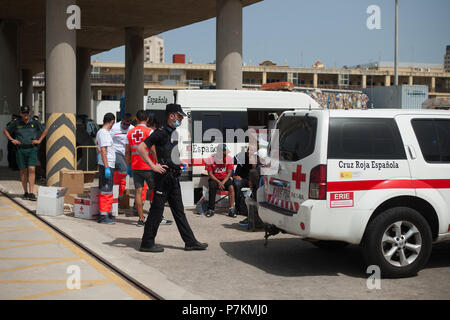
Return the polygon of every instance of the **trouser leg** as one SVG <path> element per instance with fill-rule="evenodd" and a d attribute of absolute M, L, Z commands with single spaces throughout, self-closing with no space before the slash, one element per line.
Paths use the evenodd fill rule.
<path fill-rule="evenodd" d="M 208 184 L 209 188 L 208 192 L 209 196 L 208 205 L 208 210 L 214 210 L 215 206 L 215 202 L 218 186 L 217 182 L 211 179 L 210 178 Z"/>
<path fill-rule="evenodd" d="M 105 167 L 99 164 L 99 209 L 100 213 L 104 215 L 111 212 L 113 200 L 113 183 L 114 169 L 110 167 L 111 173 L 110 179 L 105 177 Z"/>
<path fill-rule="evenodd" d="M 186 245 L 192 245 L 196 243 L 196 240 L 192 230 L 188 222 L 185 214 L 182 200 L 181 189 L 179 182 L 177 182 L 173 187 L 173 188 L 168 195 L 168 199 L 169 205 L 175 221 L 177 227 L 181 237 Z"/>
<path fill-rule="evenodd" d="M 122 196 L 124 192 L 126 185 L 126 178 L 127 174 L 116 171 L 114 173 L 114 179 L 113 177 L 114 183 L 115 185 L 119 185 L 119 196 Z"/>
<path fill-rule="evenodd" d="M 164 209 L 164 205 L 167 198 L 165 193 L 156 192 L 150 209 L 149 214 L 145 223 L 144 232 L 142 238 L 141 247 L 152 247 L 155 243 L 155 239 L 163 214 Z"/>
<path fill-rule="evenodd" d="M 245 203 L 245 198 L 241 188 L 248 187 L 248 182 L 245 178 L 240 180 L 234 180 L 234 184 L 235 188 L 234 187 L 235 193 L 235 202 L 236 210 L 241 214 L 246 216 L 248 215 L 248 211 L 247 207 Z"/>

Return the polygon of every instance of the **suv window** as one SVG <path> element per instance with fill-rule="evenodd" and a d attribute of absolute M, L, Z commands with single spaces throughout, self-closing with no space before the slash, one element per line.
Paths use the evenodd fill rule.
<path fill-rule="evenodd" d="M 314 152 L 317 127 L 317 118 L 305 116 L 300 117 L 296 116 L 284 116 L 279 121 L 277 125 L 279 136 L 279 144 L 280 160 L 291 161 L 297 161 L 310 155 Z"/>
<path fill-rule="evenodd" d="M 445 162 L 450 162 L 450 120 L 440 119 L 412 119 L 412 125 L 420 146 L 423 157 L 428 162 L 440 163 Z"/>
<path fill-rule="evenodd" d="M 328 159 L 384 159 L 388 160 L 401 159 L 406 159 L 406 155 L 398 127 L 394 119 L 390 118 L 330 118 L 328 146 Z"/>

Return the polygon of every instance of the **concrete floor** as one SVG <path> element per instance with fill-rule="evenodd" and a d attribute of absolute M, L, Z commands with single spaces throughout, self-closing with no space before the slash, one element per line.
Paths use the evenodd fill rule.
<path fill-rule="evenodd" d="M 263 232 L 250 232 L 238 224 L 240 217 L 234 219 L 220 213 L 210 218 L 194 214 L 192 210 L 186 210 L 187 216 L 193 230 L 199 241 L 208 242 L 210 247 L 205 251 L 186 252 L 175 225 L 161 226 L 158 233 L 157 242 L 165 247 L 165 253 L 143 253 L 138 251 L 143 229 L 135 226 L 136 218 L 119 215 L 116 225 L 101 225 L 93 221 L 74 218 L 70 213 L 54 217 L 43 218 L 61 229 L 166 299 L 337 299 L 450 299 L 450 243 L 436 244 L 428 264 L 417 276 L 409 279 L 381 280 L 381 289 L 369 290 L 366 285 L 369 275 L 365 272 L 359 247 L 351 246 L 339 251 L 325 252 L 296 237 L 288 235 L 280 235 L 270 238 L 268 247 L 264 248 Z M 11 180 L 0 180 L 0 186 L 12 194 L 21 194 L 20 182 Z M 36 203 L 17 199 L 31 209 L 35 208 Z M 170 210 L 166 207 L 165 216 L 171 220 Z"/>
<path fill-rule="evenodd" d="M 145 295 L 140 292 L 61 236 L 31 214 L 27 212 L 5 196 L 0 195 L 0 299 L 27 300 L 35 299 L 70 300 L 84 299 L 91 300 L 115 300 L 148 299 Z M 76 282 L 79 274 L 79 288 Z"/>

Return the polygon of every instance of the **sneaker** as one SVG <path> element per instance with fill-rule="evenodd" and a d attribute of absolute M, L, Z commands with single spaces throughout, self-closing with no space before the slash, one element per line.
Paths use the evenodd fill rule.
<path fill-rule="evenodd" d="M 197 242 L 191 245 L 185 245 L 185 251 L 202 250 L 207 250 L 205 249 L 209 246 L 208 245 L 207 243 L 201 243 L 197 241 Z"/>
<path fill-rule="evenodd" d="M 229 214 L 228 214 L 229 216 L 234 218 L 237 217 L 237 213 L 235 209 L 236 208 L 230 208 L 229 210 Z"/>
<path fill-rule="evenodd" d="M 32 201 L 36 201 L 37 200 L 35 195 L 32 193 L 28 193 L 28 200 Z"/>
<path fill-rule="evenodd" d="M 29 193 L 25 192 L 23 196 L 23 199 L 28 200 Z"/>
<path fill-rule="evenodd" d="M 244 226 L 248 226 L 249 222 L 248 223 L 248 218 L 246 218 L 238 223 L 240 224 L 238 225 Z"/>
<path fill-rule="evenodd" d="M 111 224 L 109 225 L 115 224 L 114 220 L 110 217 L 105 215 L 101 215 L 99 218 L 98 223 L 107 224 Z"/>
<path fill-rule="evenodd" d="M 144 221 L 140 219 L 139 219 L 136 225 L 139 227 L 145 226 L 145 221 Z"/>
<path fill-rule="evenodd" d="M 208 216 L 208 218 L 213 216 L 214 215 L 214 211 L 210 209 L 208 209 L 205 215 L 207 218 Z"/>
<path fill-rule="evenodd" d="M 139 251 L 144 252 L 152 252 L 156 253 L 159 252 L 163 252 L 164 250 L 165 249 L 161 246 L 155 244 L 151 247 L 140 247 Z"/>
<path fill-rule="evenodd" d="M 162 219 L 160 223 L 160 225 L 172 225 L 173 221 L 169 220 L 164 217 L 162 217 Z"/>

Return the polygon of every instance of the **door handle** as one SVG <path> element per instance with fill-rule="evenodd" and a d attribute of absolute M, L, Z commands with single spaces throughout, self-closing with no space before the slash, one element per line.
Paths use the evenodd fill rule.
<path fill-rule="evenodd" d="M 414 147 L 410 145 L 407 146 L 408 150 L 408 151 L 410 155 L 411 159 L 416 159 L 416 153 Z"/>

